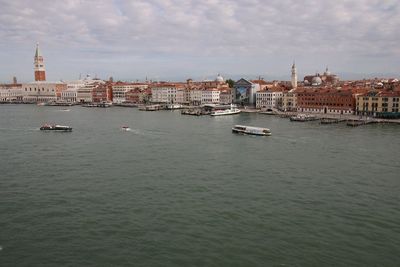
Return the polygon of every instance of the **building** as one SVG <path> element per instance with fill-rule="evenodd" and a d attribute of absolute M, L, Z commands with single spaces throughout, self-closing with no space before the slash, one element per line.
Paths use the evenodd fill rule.
<path fill-rule="evenodd" d="M 160 103 L 168 104 L 177 103 L 181 104 L 185 102 L 185 88 L 183 84 L 171 83 L 157 83 L 159 84 L 154 84 L 150 85 L 151 90 L 152 100 L 150 100 L 154 103 Z"/>
<path fill-rule="evenodd" d="M 46 77 L 44 61 L 43 57 L 39 48 L 39 44 L 37 44 L 34 59 L 34 73 L 35 81 L 46 81 Z"/>
<path fill-rule="evenodd" d="M 147 88 L 145 89 L 135 88 L 130 90 L 125 94 L 126 102 L 133 103 L 147 103 L 150 101 L 151 97 L 151 90 Z"/>
<path fill-rule="evenodd" d="M 128 91 L 135 89 L 140 89 L 142 90 L 147 88 L 149 84 L 141 83 L 131 83 L 121 82 L 117 82 L 112 85 L 113 102 L 116 103 L 122 103 L 127 101 L 127 99 L 126 95 Z"/>
<path fill-rule="evenodd" d="M 288 111 L 289 112 L 297 111 L 297 99 L 296 90 L 294 89 L 291 90 L 283 93 L 282 100 L 282 110 L 286 112 Z"/>
<path fill-rule="evenodd" d="M 338 84 L 339 80 L 339 77 L 336 75 L 329 72 L 328 67 L 327 67 L 325 72 L 321 75 L 318 73 L 317 73 L 314 75 L 309 75 L 304 77 L 303 82 L 305 86 L 315 86 L 330 85 L 334 85 Z"/>
<path fill-rule="evenodd" d="M 112 90 L 112 86 L 110 83 L 106 83 L 104 84 L 100 84 L 92 90 L 92 102 L 96 103 L 111 102 L 112 102 L 112 96 L 113 98 Z"/>
<path fill-rule="evenodd" d="M 297 101 L 297 111 L 300 112 L 321 113 L 326 114 L 353 114 L 355 109 L 355 98 L 352 89 L 332 88 L 310 88 L 304 87 L 296 89 Z"/>
<path fill-rule="evenodd" d="M 61 101 L 64 102 L 73 103 L 77 102 L 77 89 L 73 88 L 67 88 L 67 89 L 61 92 Z"/>
<path fill-rule="evenodd" d="M 23 95 L 22 88 L 20 87 L 0 87 L 0 102 L 19 102 L 23 100 Z"/>
<path fill-rule="evenodd" d="M 231 104 L 232 102 L 232 90 L 229 88 L 225 89 L 220 90 L 220 103 L 223 104 Z"/>
<path fill-rule="evenodd" d="M 283 91 L 278 89 L 271 89 L 273 90 L 264 91 L 260 91 L 256 93 L 256 108 L 265 109 L 279 109 L 282 105 L 282 103 Z"/>
<path fill-rule="evenodd" d="M 62 92 L 67 89 L 67 85 L 62 82 L 57 82 L 35 81 L 37 82 L 25 83 L 22 84 L 22 89 L 23 101 L 28 102 L 49 102 L 56 101 L 61 98 Z"/>
<path fill-rule="evenodd" d="M 239 104 L 245 106 L 255 106 L 256 102 L 256 92 L 260 91 L 260 86 L 258 83 L 254 83 L 243 78 L 234 83 L 234 84 L 232 92 L 232 99 L 234 103 Z"/>
<path fill-rule="evenodd" d="M 202 90 L 201 93 L 201 104 L 219 104 L 220 102 L 220 92 L 219 90 L 215 88 L 216 89 L 212 89 Z"/>
<path fill-rule="evenodd" d="M 400 118 L 399 106 L 400 100 L 400 91 L 383 91 L 379 92 L 374 90 L 364 94 L 358 95 L 356 101 L 356 114 L 370 116 L 386 118 Z"/>

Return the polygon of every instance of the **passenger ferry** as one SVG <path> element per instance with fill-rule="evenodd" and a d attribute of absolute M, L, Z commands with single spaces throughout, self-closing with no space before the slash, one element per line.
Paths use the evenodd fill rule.
<path fill-rule="evenodd" d="M 212 111 L 210 115 L 213 116 L 230 115 L 239 114 L 241 111 L 235 106 L 231 104 L 230 108 L 229 109 L 221 110 L 216 110 Z"/>
<path fill-rule="evenodd" d="M 271 134 L 271 133 L 270 129 L 266 128 L 256 127 L 239 125 L 235 125 L 232 129 L 233 134 L 234 133 L 243 134 L 255 135 L 266 136 L 270 136 Z"/>
<path fill-rule="evenodd" d="M 66 132 L 70 132 L 72 131 L 72 127 L 69 126 L 57 125 L 44 124 L 44 125 L 40 127 L 40 130 L 45 131 L 57 131 Z"/>

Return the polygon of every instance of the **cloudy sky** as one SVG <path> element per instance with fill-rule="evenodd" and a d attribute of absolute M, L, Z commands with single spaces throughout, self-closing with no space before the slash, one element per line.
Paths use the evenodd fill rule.
<path fill-rule="evenodd" d="M 0 0 L 0 81 L 10 81 L 15 74 L 21 81 L 31 81 L 33 77 L 33 58 L 36 42 L 40 42 L 49 80 L 74 79 L 85 73 L 97 74 L 101 78 L 127 79 L 132 80 L 148 78 L 154 79 L 213 78 L 218 72 L 225 76 L 244 75 L 258 75 L 268 78 L 290 78 L 290 67 L 294 59 L 300 75 L 321 72 L 328 66 L 333 73 L 400 74 L 400 0 L 302 0 L 196 0 L 100 0 Z"/>

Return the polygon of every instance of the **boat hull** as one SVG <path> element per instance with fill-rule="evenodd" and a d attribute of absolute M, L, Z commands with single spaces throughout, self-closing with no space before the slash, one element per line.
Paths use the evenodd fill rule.
<path fill-rule="evenodd" d="M 234 129 L 232 129 L 232 132 L 238 134 L 250 135 L 263 136 L 271 136 L 271 133 L 258 133 L 249 131 L 245 131 Z"/>
<path fill-rule="evenodd" d="M 61 126 L 57 125 L 55 126 L 51 125 L 53 126 L 44 126 L 40 127 L 40 130 L 43 131 L 48 131 L 65 132 L 72 132 L 72 127 L 66 126 Z"/>
<path fill-rule="evenodd" d="M 219 113 L 212 113 L 209 115 L 214 116 L 218 116 L 233 115 L 238 114 L 242 111 L 238 110 L 240 111 L 229 112 Z"/>

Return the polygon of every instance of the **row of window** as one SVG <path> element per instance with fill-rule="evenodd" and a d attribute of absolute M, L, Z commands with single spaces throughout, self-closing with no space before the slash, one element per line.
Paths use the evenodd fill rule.
<path fill-rule="evenodd" d="M 45 90 L 43 87 L 42 90 L 39 89 L 41 88 L 34 88 L 34 91 L 38 91 L 39 92 L 40 91 L 45 91 Z M 29 92 L 30 91 L 32 91 L 32 88 L 30 88 L 29 87 Z M 27 87 L 26 89 L 25 87 L 25 91 L 28 91 L 27 89 L 28 89 Z M 54 89 L 51 89 L 52 92 L 54 92 Z M 47 89 L 47 92 L 49 92 L 49 89 Z"/>

